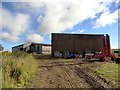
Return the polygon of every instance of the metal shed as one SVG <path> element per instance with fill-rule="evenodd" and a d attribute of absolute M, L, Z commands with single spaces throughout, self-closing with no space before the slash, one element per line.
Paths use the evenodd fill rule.
<path fill-rule="evenodd" d="M 12 47 L 12 52 L 19 51 L 23 51 L 28 53 L 32 53 L 45 54 L 51 54 L 51 45 L 49 44 L 33 43 L 24 43 L 26 44 L 22 44 L 17 46 Z"/>
<path fill-rule="evenodd" d="M 52 47 L 52 55 L 53 57 L 55 52 L 60 52 L 69 51 L 71 53 L 79 53 L 83 52 L 83 50 L 93 51 L 95 52 L 99 52 L 105 49 L 104 38 L 104 34 L 73 34 L 57 33 L 52 33 L 52 41 L 51 39 Z M 108 34 L 107 36 L 109 36 Z"/>

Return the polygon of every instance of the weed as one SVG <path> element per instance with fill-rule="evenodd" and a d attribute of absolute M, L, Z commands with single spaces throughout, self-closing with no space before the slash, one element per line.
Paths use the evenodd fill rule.
<path fill-rule="evenodd" d="M 33 55 L 22 52 L 16 52 L 12 53 L 8 52 L 3 52 L 2 54 L 2 58 L 0 58 L 0 61 L 2 61 L 2 66 L 1 64 L 2 68 L 1 66 L 2 70 L 2 88 L 13 88 L 24 87 L 25 84 L 26 86 L 27 80 L 28 80 L 36 73 L 37 65 L 36 61 L 35 60 L 32 56 Z"/>

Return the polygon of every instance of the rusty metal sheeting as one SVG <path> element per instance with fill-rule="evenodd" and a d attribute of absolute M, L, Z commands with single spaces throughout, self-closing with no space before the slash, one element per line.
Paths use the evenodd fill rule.
<path fill-rule="evenodd" d="M 97 35 L 95 34 L 70 34 L 56 33 L 52 33 L 52 42 L 51 40 L 52 46 L 52 56 L 56 51 L 61 52 L 68 51 L 72 53 L 78 53 L 83 51 L 84 50 L 96 51 L 100 51 L 104 50 L 104 34 Z"/>

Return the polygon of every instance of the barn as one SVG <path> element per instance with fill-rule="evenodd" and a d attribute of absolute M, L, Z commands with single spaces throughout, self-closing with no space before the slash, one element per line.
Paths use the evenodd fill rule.
<path fill-rule="evenodd" d="M 49 44 L 33 43 L 24 43 L 26 44 L 22 44 L 17 46 L 12 47 L 12 52 L 19 51 L 23 51 L 28 53 L 32 53 L 43 54 L 51 54 L 51 45 Z"/>
<path fill-rule="evenodd" d="M 108 48 L 110 48 L 110 42 L 109 42 L 110 39 L 108 34 L 106 34 L 106 36 L 103 34 L 73 34 L 57 33 L 52 33 L 52 41 L 51 39 L 52 47 L 52 55 L 54 58 L 55 53 L 58 52 L 62 53 L 66 51 L 69 51 L 71 53 L 83 53 L 84 50 L 85 52 L 85 50 L 89 52 L 100 52 L 104 50 L 105 50 L 105 46 L 109 46 Z M 109 44 L 109 45 L 105 45 L 105 41 L 106 43 L 105 39 L 106 40 L 108 41 L 107 44 Z M 108 52 L 110 52 L 109 50 Z"/>

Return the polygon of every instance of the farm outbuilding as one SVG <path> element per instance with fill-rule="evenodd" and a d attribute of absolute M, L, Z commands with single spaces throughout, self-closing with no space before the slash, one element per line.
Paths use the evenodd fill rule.
<path fill-rule="evenodd" d="M 108 34 L 106 34 L 106 36 L 103 34 L 72 34 L 56 33 L 52 33 L 52 42 L 51 40 L 52 46 L 52 56 L 54 56 L 56 52 L 58 52 L 62 53 L 66 51 L 69 51 L 71 53 L 83 53 L 83 51 L 86 51 L 84 50 L 91 52 L 100 52 L 104 50 L 105 50 L 105 46 L 107 46 L 107 49 L 108 47 L 110 51 L 110 43 L 108 39 L 110 39 Z M 108 45 L 105 45 L 105 43 L 106 41 Z M 109 50 L 108 52 L 110 52 Z"/>
<path fill-rule="evenodd" d="M 26 44 L 22 44 L 17 46 L 12 47 L 12 52 L 19 51 L 23 51 L 28 53 L 32 53 L 43 54 L 51 54 L 51 45 L 49 44 L 33 43 L 24 43 Z"/>

